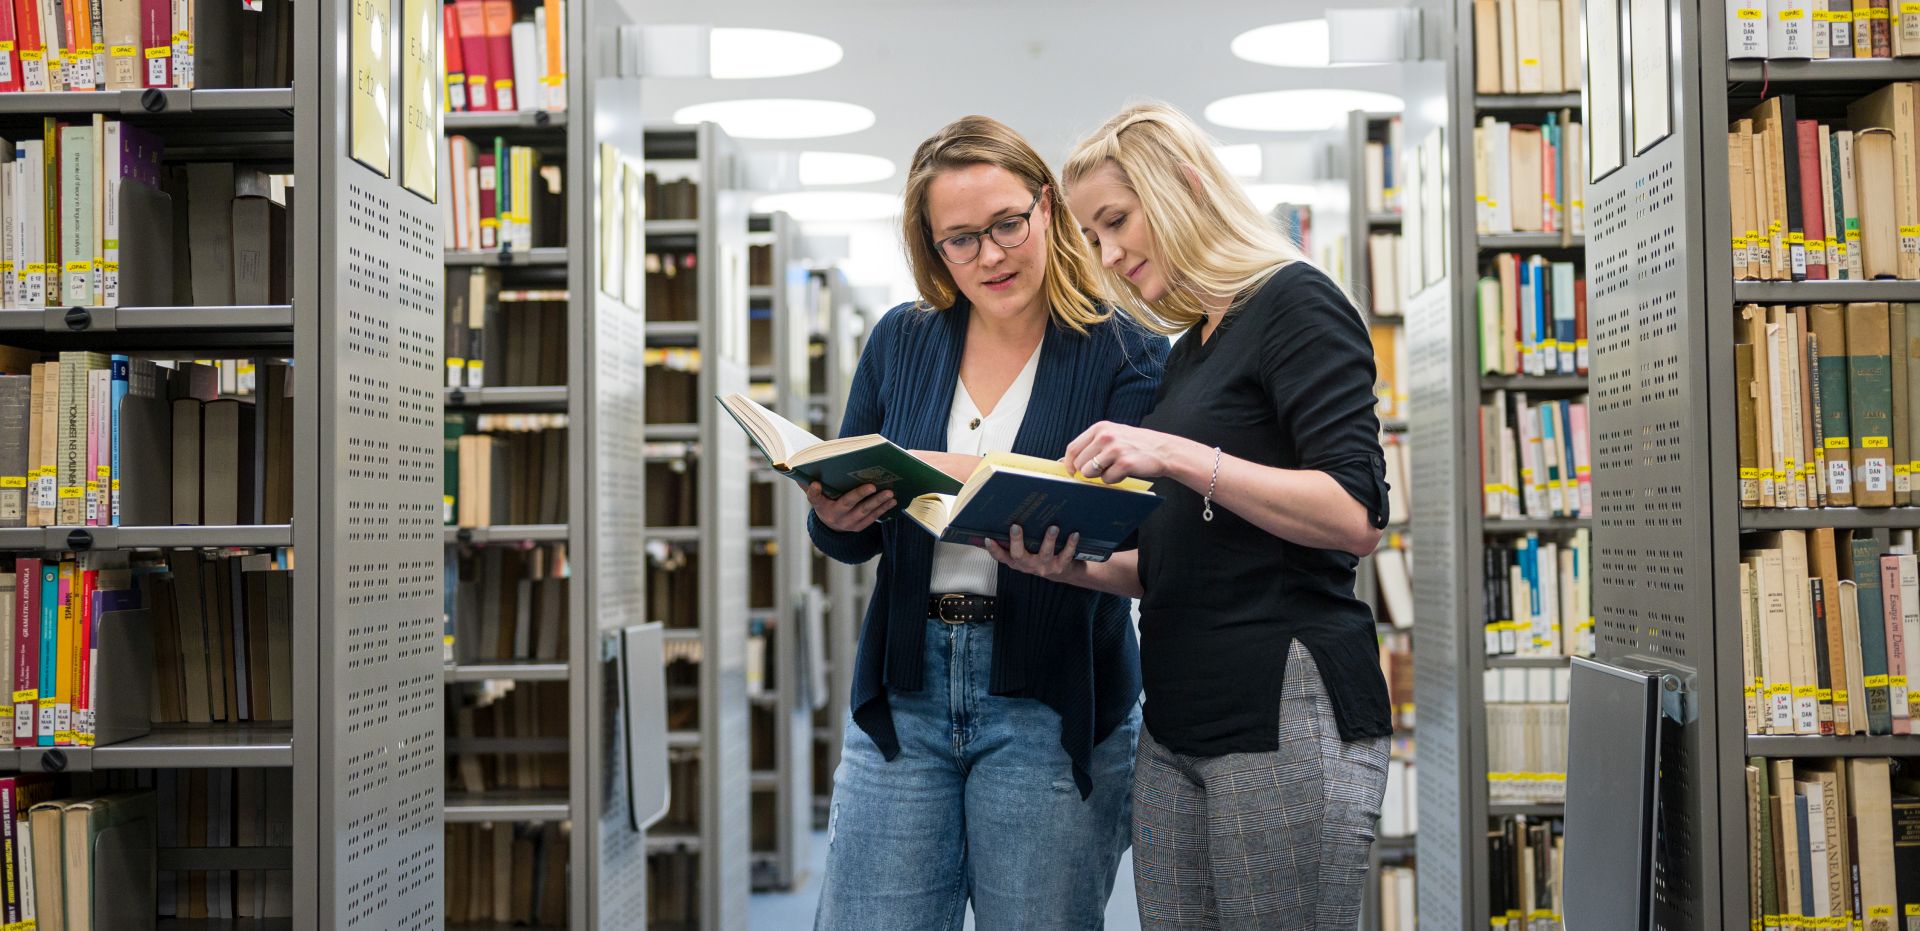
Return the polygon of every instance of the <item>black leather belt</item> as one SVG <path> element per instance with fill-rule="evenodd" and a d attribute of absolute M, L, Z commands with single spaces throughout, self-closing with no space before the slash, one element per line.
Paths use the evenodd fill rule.
<path fill-rule="evenodd" d="M 948 624 L 986 623 L 994 620 L 996 599 L 991 596 L 964 594 L 943 594 L 929 597 L 929 616 Z"/>

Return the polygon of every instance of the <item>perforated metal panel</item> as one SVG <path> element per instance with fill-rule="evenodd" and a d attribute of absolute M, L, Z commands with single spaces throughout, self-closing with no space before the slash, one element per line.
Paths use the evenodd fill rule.
<path fill-rule="evenodd" d="M 1589 190 L 1589 317 L 1591 321 L 1595 603 L 1600 658 L 1633 668 L 1677 674 L 1695 692 L 1713 686 L 1713 504 L 1706 433 L 1709 390 L 1708 326 L 1697 300 L 1702 260 L 1686 232 L 1699 216 L 1699 174 L 1688 175 L 1682 139 L 1671 137 Z M 1672 728 L 1662 744 L 1662 784 L 1655 894 L 1657 927 L 1670 931 L 1715 926 L 1719 901 L 1704 901 L 1706 847 L 1717 824 L 1713 722 L 1709 716 Z"/>
<path fill-rule="evenodd" d="M 440 533 L 440 254 L 436 208 L 344 157 L 344 137 L 334 136 L 333 174 L 322 183 L 327 229 L 322 238 L 322 320 L 320 470 L 330 477 L 321 499 L 320 559 L 311 571 L 321 572 L 321 770 L 335 776 L 322 781 L 322 926 L 347 929 L 437 930 L 441 923 Z M 345 31 L 345 7 L 335 10 Z"/>

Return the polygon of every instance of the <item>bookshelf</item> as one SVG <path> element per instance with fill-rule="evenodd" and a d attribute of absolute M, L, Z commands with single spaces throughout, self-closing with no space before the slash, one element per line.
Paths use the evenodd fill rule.
<path fill-rule="evenodd" d="M 1423 544 L 1413 565 L 1415 701 L 1418 712 L 1418 918 L 1421 928 L 1448 930 L 1520 926 L 1502 895 L 1496 911 L 1496 854 L 1490 835 L 1515 816 L 1552 827 L 1563 807 L 1516 798 L 1511 784 L 1496 796 L 1493 761 L 1503 748 L 1491 722 L 1514 707 L 1555 705 L 1554 680 L 1568 669 L 1564 656 L 1490 655 L 1490 624 L 1500 593 L 1488 580 L 1488 560 L 1519 545 L 1569 546 L 1581 531 L 1598 532 L 1592 518 L 1543 516 L 1530 509 L 1523 518 L 1488 518 L 1482 478 L 1481 406 L 1524 396 L 1529 406 L 1582 399 L 1597 382 L 1587 375 L 1483 375 L 1480 356 L 1479 281 L 1496 273 L 1496 253 L 1575 263 L 1576 274 L 1585 274 L 1586 237 L 1564 222 L 1553 232 L 1483 233 L 1475 135 L 1485 117 L 1513 125 L 1544 124 L 1549 116 L 1581 118 L 1581 93 L 1485 94 L 1477 85 L 1474 3 L 1422 3 L 1447 55 L 1444 61 L 1405 64 L 1403 128 L 1408 149 L 1407 236 L 1420 240 L 1407 297 L 1413 534 Z M 1591 233 L 1594 196 L 1588 193 L 1586 229 Z"/>
<path fill-rule="evenodd" d="M 675 543 L 646 533 L 647 548 L 692 556 L 671 568 L 656 565 L 644 571 L 649 587 L 670 584 L 674 599 L 691 599 L 689 617 L 663 619 L 669 628 L 697 628 L 698 640 L 672 636 L 667 675 L 670 691 L 682 681 L 697 687 L 691 703 L 669 702 L 671 784 L 688 788 L 697 806 L 676 789 L 674 808 L 647 836 L 649 919 L 656 927 L 744 927 L 751 876 L 751 815 L 749 713 L 745 673 L 749 604 L 747 439 L 710 398 L 747 389 L 748 215 L 739 182 L 739 156 L 731 140 L 715 125 L 648 127 L 643 158 L 649 172 L 673 173 L 694 185 L 692 217 L 645 220 L 645 251 L 662 259 L 691 256 L 692 289 L 674 292 L 678 303 L 649 300 L 645 340 L 648 354 L 660 349 L 697 351 L 697 372 L 657 372 L 682 379 L 691 390 L 683 410 L 665 411 L 650 400 L 647 421 L 648 459 L 677 460 L 693 479 L 693 539 Z"/>

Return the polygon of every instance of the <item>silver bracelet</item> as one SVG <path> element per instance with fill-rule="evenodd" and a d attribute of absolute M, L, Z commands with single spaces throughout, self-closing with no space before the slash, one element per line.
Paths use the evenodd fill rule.
<path fill-rule="evenodd" d="M 1217 487 L 1217 482 L 1221 457 L 1221 450 L 1217 445 L 1214 449 L 1216 454 L 1208 491 L 1203 500 L 1203 520 L 1209 522 L 1213 519 L 1213 513 L 1211 507 L 1211 499 Z"/>

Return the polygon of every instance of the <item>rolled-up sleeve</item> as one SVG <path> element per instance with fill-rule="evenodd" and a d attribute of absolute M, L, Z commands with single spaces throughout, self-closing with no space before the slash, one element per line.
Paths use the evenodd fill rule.
<path fill-rule="evenodd" d="M 866 435 L 879 432 L 884 412 L 881 396 L 893 326 L 893 315 L 889 314 L 870 332 L 850 386 L 845 413 L 837 437 Z M 809 535 L 820 551 L 836 561 L 852 564 L 864 563 L 880 553 L 882 546 L 882 529 L 878 523 L 856 532 L 844 532 L 828 527 L 810 510 L 807 522 Z"/>

